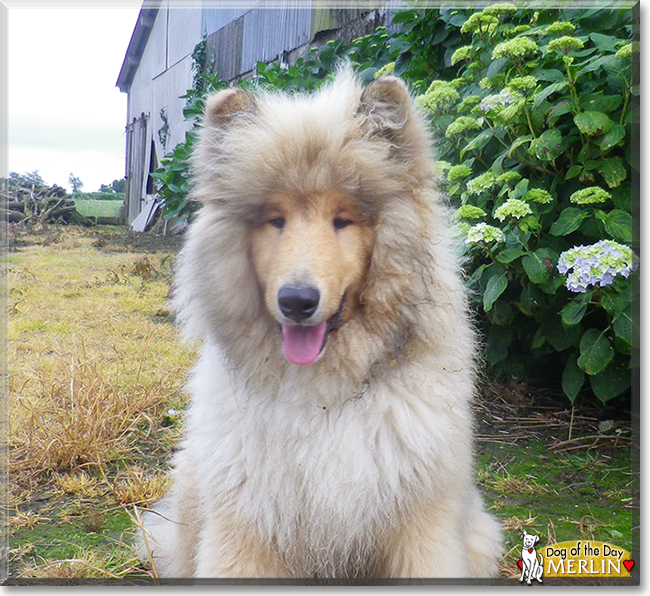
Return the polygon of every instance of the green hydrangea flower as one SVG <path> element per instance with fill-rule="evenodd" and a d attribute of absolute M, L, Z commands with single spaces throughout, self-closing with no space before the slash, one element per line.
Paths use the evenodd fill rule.
<path fill-rule="evenodd" d="M 568 35 L 573 33 L 577 29 L 572 23 L 568 22 L 555 22 L 548 26 L 545 32 L 548 35 Z"/>
<path fill-rule="evenodd" d="M 529 31 L 532 27 L 526 24 L 522 24 L 524 25 L 519 25 L 511 29 L 503 31 L 503 36 L 506 38 L 512 38 L 517 36 L 524 32 Z"/>
<path fill-rule="evenodd" d="M 492 34 L 499 23 L 498 19 L 490 15 L 483 12 L 479 12 L 471 15 L 467 21 L 463 25 L 461 29 L 461 33 L 467 33 Z"/>
<path fill-rule="evenodd" d="M 570 198 L 570 201 L 575 204 L 587 205 L 590 204 L 597 204 L 602 203 L 611 198 L 611 194 L 603 189 L 595 186 L 593 187 L 588 187 L 577 191 L 572 194 Z"/>
<path fill-rule="evenodd" d="M 516 219 L 519 219 L 533 213 L 529 205 L 520 199 L 509 199 L 494 211 L 494 217 L 502 221 L 509 217 Z"/>
<path fill-rule="evenodd" d="M 459 62 L 467 60 L 472 59 L 473 55 L 473 46 L 469 45 L 458 48 L 452 55 L 451 60 L 451 64 L 454 65 Z"/>
<path fill-rule="evenodd" d="M 377 79 L 383 76 L 395 74 L 394 73 L 395 62 L 390 62 L 378 70 L 374 75 L 374 79 Z"/>
<path fill-rule="evenodd" d="M 479 105 L 481 101 L 481 97 L 477 95 L 473 95 L 465 98 L 458 107 L 458 113 L 467 113 L 471 111 L 475 106 Z"/>
<path fill-rule="evenodd" d="M 481 124 L 474 118 L 464 116 L 460 116 L 448 126 L 445 134 L 446 138 L 450 139 L 454 136 L 460 135 L 468 131 L 481 129 Z"/>
<path fill-rule="evenodd" d="M 505 74 L 496 74 L 491 78 L 485 77 L 479 81 L 479 87 L 486 89 L 500 89 L 503 87 L 505 80 Z"/>
<path fill-rule="evenodd" d="M 419 107 L 432 114 L 440 114 L 449 109 L 460 97 L 458 93 L 450 83 L 446 81 L 438 81 L 433 81 L 426 93 L 416 98 L 416 103 Z"/>
<path fill-rule="evenodd" d="M 496 3 L 486 7 L 483 11 L 483 13 L 494 16 L 502 15 L 517 10 L 517 8 L 514 4 L 510 3 Z"/>
<path fill-rule="evenodd" d="M 537 79 L 532 76 L 525 76 L 523 77 L 515 77 L 508 83 L 508 87 L 513 93 L 517 93 L 525 97 L 529 97 L 537 87 Z"/>
<path fill-rule="evenodd" d="M 432 174 L 435 179 L 442 181 L 445 177 L 447 173 L 452 167 L 450 163 L 446 161 L 440 160 L 434 163 Z"/>
<path fill-rule="evenodd" d="M 523 58 L 526 54 L 539 51 L 537 43 L 528 37 L 519 37 L 508 41 L 500 43 L 495 47 L 492 53 L 492 59 L 494 60 L 504 57 L 511 61 L 518 61 Z"/>
<path fill-rule="evenodd" d="M 469 228 L 467 232 L 466 244 L 482 244 L 501 243 L 505 242 L 505 236 L 501 230 L 494 226 L 481 222 Z"/>
<path fill-rule="evenodd" d="M 496 180 L 497 184 L 507 184 L 511 182 L 515 182 L 519 181 L 522 177 L 518 172 L 508 171 L 498 176 Z"/>
<path fill-rule="evenodd" d="M 454 89 L 458 89 L 471 82 L 471 78 L 461 77 L 460 78 L 456 78 L 450 81 L 449 83 Z"/>
<path fill-rule="evenodd" d="M 578 38 L 567 36 L 563 36 L 550 42 L 547 47 L 548 51 L 555 51 L 567 55 L 572 52 L 584 48 L 584 43 Z"/>
<path fill-rule="evenodd" d="M 488 171 L 467 182 L 467 190 L 469 194 L 476 195 L 490 190 L 496 185 L 496 176 L 492 171 Z"/>
<path fill-rule="evenodd" d="M 487 216 L 485 211 L 479 207 L 472 205 L 462 205 L 456 212 L 456 216 L 460 218 L 469 219 L 481 219 Z"/>
<path fill-rule="evenodd" d="M 448 182 L 452 182 L 464 179 L 472 174 L 472 170 L 467 166 L 462 164 L 451 167 L 447 175 Z"/>
<path fill-rule="evenodd" d="M 553 202 L 553 197 L 546 191 L 542 189 L 534 188 L 529 190 L 525 198 L 533 202 L 543 204 L 547 204 Z"/>
<path fill-rule="evenodd" d="M 630 59 L 633 53 L 640 53 L 640 46 L 639 42 L 635 42 L 629 43 L 623 46 L 616 52 L 615 57 L 618 58 L 625 58 Z"/>

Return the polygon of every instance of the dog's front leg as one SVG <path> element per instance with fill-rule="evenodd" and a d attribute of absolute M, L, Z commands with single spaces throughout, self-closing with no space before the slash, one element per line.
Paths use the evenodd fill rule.
<path fill-rule="evenodd" d="M 524 581 L 524 577 L 527 567 L 525 560 L 522 553 L 522 565 L 521 569 L 522 569 L 519 581 L 522 582 Z"/>
<path fill-rule="evenodd" d="M 234 512 L 235 507 L 223 507 L 218 509 L 214 508 L 207 516 L 199 540 L 196 570 L 196 577 L 203 578 L 272 578 L 289 577 L 288 571 L 271 545 L 263 540 L 256 528 L 241 521 Z"/>
<path fill-rule="evenodd" d="M 469 577 L 469 568 L 467 552 L 464 543 L 463 526 L 451 502 L 446 506 L 438 501 L 434 506 L 404 521 L 389 539 L 384 550 L 383 571 L 386 577 L 409 578 L 452 578 Z"/>

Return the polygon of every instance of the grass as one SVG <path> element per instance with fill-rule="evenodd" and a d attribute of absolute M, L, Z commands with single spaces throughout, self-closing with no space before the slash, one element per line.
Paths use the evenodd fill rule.
<path fill-rule="evenodd" d="M 8 331 L 9 398 L 8 403 L 11 488 L 7 511 L 10 540 L 10 571 L 17 577 L 83 577 L 101 575 L 108 577 L 147 573 L 134 567 L 133 531 L 130 515 L 133 505 L 147 506 L 159 499 L 168 484 L 162 472 L 169 448 L 178 434 L 178 421 L 171 422 L 166 412 L 172 403 L 177 411 L 185 402 L 183 387 L 187 370 L 195 359 L 195 347 L 180 343 L 167 306 L 173 251 L 134 252 L 119 241 L 110 243 L 111 231 L 68 229 L 64 233 L 20 234 L 19 249 L 10 254 L 7 276 L 10 317 Z"/>
<path fill-rule="evenodd" d="M 520 574 L 516 561 L 520 558 L 522 529 L 540 536 L 540 546 L 571 540 L 594 540 L 612 543 L 629 551 L 634 551 L 632 533 L 635 502 L 632 497 L 634 477 L 631 472 L 630 452 L 625 449 L 612 450 L 607 454 L 588 451 L 578 453 L 552 452 L 543 441 L 534 439 L 511 445 L 500 445 L 498 449 L 483 449 L 478 458 L 479 484 L 486 495 L 492 512 L 501 519 L 504 530 L 504 545 L 506 554 L 502 566 L 504 573 L 513 577 Z"/>
<path fill-rule="evenodd" d="M 9 542 L 9 568 L 12 578 L 149 578 L 154 571 L 137 557 L 133 544 L 138 522 L 138 507 L 147 507 L 160 498 L 169 485 L 165 475 L 168 457 L 180 434 L 180 414 L 187 403 L 183 388 L 186 373 L 196 358 L 196 346 L 181 344 L 167 305 L 172 259 L 178 244 L 102 226 L 91 229 L 49 227 L 33 233 L 16 227 L 7 263 L 9 322 L 8 331 L 10 484 L 4 508 Z M 514 422 L 487 407 L 481 418 L 492 412 L 491 434 L 479 433 L 477 479 L 491 511 L 503 522 L 506 552 L 501 564 L 502 577 L 518 576 L 517 558 L 523 529 L 541 536 L 541 544 L 588 538 L 607 541 L 633 552 L 632 531 L 636 502 L 629 445 L 563 450 L 552 448 L 566 437 L 566 429 L 555 414 L 521 414 Z M 497 391 L 515 402 L 527 402 L 505 386 Z M 547 436 L 539 436 L 538 428 L 546 429 Z M 580 433 L 576 427 L 570 447 Z"/>
<path fill-rule="evenodd" d="M 82 215 L 88 217 L 118 217 L 121 204 L 121 202 L 117 200 L 95 200 L 77 199 L 75 203 L 76 210 Z"/>

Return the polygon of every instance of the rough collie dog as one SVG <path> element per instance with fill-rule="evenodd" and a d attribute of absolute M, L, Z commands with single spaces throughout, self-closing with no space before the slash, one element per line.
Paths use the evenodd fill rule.
<path fill-rule="evenodd" d="M 184 440 L 175 458 L 171 492 L 145 520 L 147 544 L 159 575 L 168 577 L 291 578 L 447 578 L 495 576 L 501 550 L 499 525 L 487 514 L 473 482 L 471 401 L 473 389 L 475 339 L 468 319 L 466 297 L 445 209 L 432 181 L 431 139 L 402 81 L 394 77 L 381 78 L 364 88 L 345 67 L 331 84 L 313 95 L 252 94 L 232 88 L 209 98 L 194 163 L 196 179 L 194 195 L 203 204 L 179 258 L 174 301 L 187 335 L 204 339 L 202 355 L 190 381 L 191 395 Z"/>

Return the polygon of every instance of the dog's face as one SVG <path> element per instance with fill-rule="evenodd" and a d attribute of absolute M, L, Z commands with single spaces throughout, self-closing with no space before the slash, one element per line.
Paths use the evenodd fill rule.
<path fill-rule="evenodd" d="M 307 365 L 315 361 L 324 350 L 328 336 L 347 321 L 359 305 L 359 295 L 372 249 L 373 235 L 371 227 L 364 222 L 355 209 L 351 198 L 341 193 L 332 193 L 298 197 L 282 194 L 273 197 L 269 200 L 261 217 L 252 230 L 251 257 L 266 308 L 282 329 L 285 355 L 290 362 L 299 365 Z"/>
<path fill-rule="evenodd" d="M 534 547 L 538 540 L 539 540 L 539 536 L 527 534 L 528 533 L 524 532 L 523 539 L 523 547 L 526 549 Z"/>

